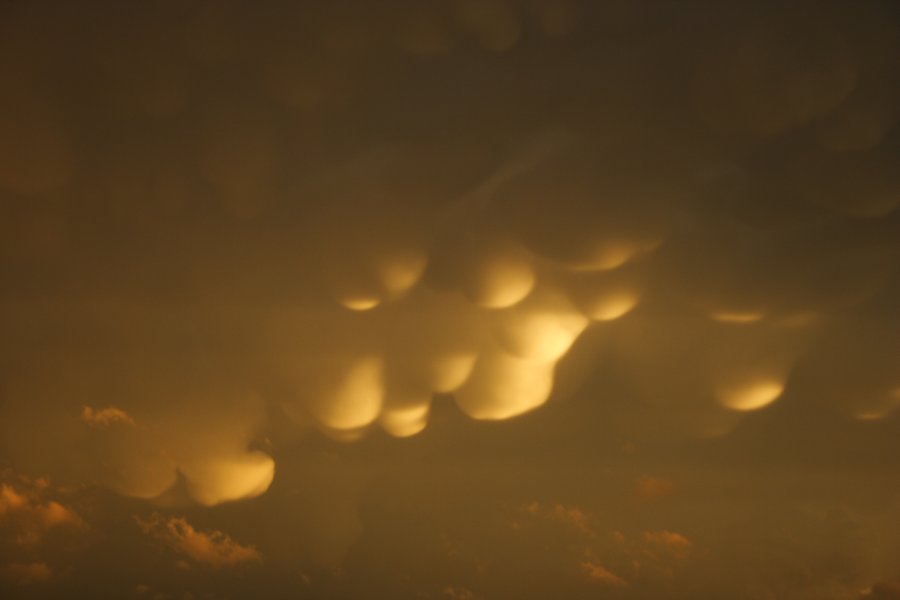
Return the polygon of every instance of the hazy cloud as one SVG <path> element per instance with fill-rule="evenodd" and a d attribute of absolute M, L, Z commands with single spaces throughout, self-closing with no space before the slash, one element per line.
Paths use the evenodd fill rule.
<path fill-rule="evenodd" d="M 635 491 L 639 498 L 650 500 L 655 500 L 665 498 L 671 496 L 674 489 L 673 483 L 666 479 L 653 477 L 644 475 L 638 478 L 635 482 Z"/>
<path fill-rule="evenodd" d="M 48 565 L 42 562 L 35 562 L 31 563 L 9 563 L 0 567 L 0 576 L 7 581 L 16 585 L 25 586 L 48 581 L 53 577 L 53 571 Z"/>
<path fill-rule="evenodd" d="M 326 2 L 159 1 L 126 8 L 97 0 L 0 1 L 0 464 L 47 479 L 0 478 L 0 564 L 52 571 L 48 595 L 132 595 L 137 581 L 154 584 L 144 595 L 280 596 L 299 585 L 313 598 L 406 597 L 477 592 L 479 597 L 589 597 L 600 592 L 630 598 L 840 599 L 889 593 L 900 556 L 896 510 L 900 405 L 900 11 L 891 0 L 711 2 L 551 0 L 337 0 Z M 84 530 L 71 567 L 63 532 Z M 148 539 L 177 556 L 177 563 L 154 556 Z M 149 507 L 182 515 L 131 519 Z"/>
<path fill-rule="evenodd" d="M 867 589 L 860 594 L 859 598 L 871 600 L 892 600 L 900 598 L 900 583 L 892 582 L 880 582 Z"/>

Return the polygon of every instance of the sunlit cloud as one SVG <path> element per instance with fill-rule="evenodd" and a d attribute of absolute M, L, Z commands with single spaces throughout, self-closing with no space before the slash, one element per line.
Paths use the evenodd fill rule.
<path fill-rule="evenodd" d="M 325 427 L 341 431 L 352 430 L 367 426 L 375 420 L 381 410 L 384 398 L 383 362 L 377 357 L 363 357 L 355 360 L 340 368 L 334 383 L 325 381 L 325 387 L 318 391 L 319 397 L 312 399 L 311 410 L 314 417 Z"/>
<path fill-rule="evenodd" d="M 585 251 L 581 257 L 563 263 L 564 267 L 577 271 L 604 271 L 616 269 L 623 266 L 642 251 L 640 247 L 625 243 L 615 243 L 593 242 Z"/>
<path fill-rule="evenodd" d="M 380 303 L 380 299 L 372 297 L 368 297 L 361 295 L 352 295 L 348 294 L 338 298 L 338 302 L 347 309 L 357 311 L 365 311 L 375 308 Z"/>
<path fill-rule="evenodd" d="M 462 411 L 475 419 L 494 420 L 510 418 L 538 408 L 547 401 L 552 391 L 554 363 L 538 361 L 509 355 L 498 349 L 479 357 L 471 376 L 455 395 L 456 402 Z"/>
<path fill-rule="evenodd" d="M 648 531 L 643 533 L 643 539 L 649 544 L 661 547 L 676 553 L 682 552 L 692 546 L 691 542 L 683 535 L 666 530 Z"/>
<path fill-rule="evenodd" d="M 582 300 L 580 305 L 586 316 L 597 321 L 611 321 L 619 318 L 627 314 L 636 307 L 641 297 L 634 291 L 623 290 L 597 294 L 592 298 Z"/>
<path fill-rule="evenodd" d="M 726 387 L 718 390 L 717 395 L 721 403 L 728 408 L 739 411 L 753 411 L 769 405 L 780 397 L 784 389 L 784 384 L 776 380 L 763 379 L 758 381 L 753 381 L 746 384 Z"/>
<path fill-rule="evenodd" d="M 262 563 L 262 555 L 255 547 L 242 545 L 223 532 L 213 530 L 208 532 L 197 530 L 183 518 L 175 517 L 166 517 L 155 513 L 145 520 L 137 516 L 136 521 L 141 530 L 149 537 L 161 543 L 177 554 L 193 562 L 217 569 L 236 566 L 247 563 L 253 564 Z"/>
<path fill-rule="evenodd" d="M 628 586 L 628 582 L 601 565 L 588 560 L 581 563 L 581 567 L 588 579 L 593 582 L 618 588 Z"/>
<path fill-rule="evenodd" d="M 277 596 L 281 585 L 297 585 L 306 595 L 892 598 L 898 550 L 889 535 L 900 380 L 898 357 L 900 23 L 891 3 L 732 3 L 593 2 L 589 0 L 277 3 L 264 11 L 242 2 L 149 3 L 136 11 L 109 10 L 102 2 L 5 2 L 0 21 L 0 465 L 47 477 L 0 476 L 0 579 L 50 594 L 202 596 L 230 576 L 196 567 L 224 568 L 263 561 L 257 548 L 197 527 L 250 533 L 267 558 L 229 593 Z M 123 514 L 184 510 L 185 518 L 156 514 L 119 530 Z M 166 549 L 168 572 L 146 557 L 154 545 Z M 829 513 L 807 525 L 787 508 Z M 65 562 L 70 537 L 81 544 L 77 561 Z"/>
<path fill-rule="evenodd" d="M 80 530 L 86 527 L 85 523 L 75 511 L 55 500 L 45 498 L 50 484 L 44 479 L 33 480 L 26 478 L 18 478 L 17 483 L 8 478 L 8 482 L 0 483 L 0 533 L 10 536 L 16 545 L 25 548 L 34 548 L 40 546 L 45 535 L 52 530 Z"/>
<path fill-rule="evenodd" d="M 380 424 L 389 434 L 399 437 L 408 437 L 416 434 L 420 432 L 426 427 L 429 410 L 429 402 L 426 401 L 419 404 L 415 404 L 386 410 L 380 415 Z"/>
<path fill-rule="evenodd" d="M 207 459 L 195 462 L 184 462 L 180 469 L 187 479 L 189 493 L 194 500 L 203 505 L 210 506 L 230 501 L 253 498 L 262 494 L 270 487 L 275 475 L 275 461 L 263 452 L 251 452 L 229 459 L 223 457 Z"/>
<path fill-rule="evenodd" d="M 116 424 L 134 426 L 136 422 L 124 411 L 116 407 L 108 407 L 100 409 L 95 409 L 89 406 L 84 406 L 81 415 L 81 419 L 90 426 L 101 427 L 111 426 Z"/>
<path fill-rule="evenodd" d="M 718 311 L 711 314 L 710 316 L 713 320 L 725 323 L 744 324 L 748 324 L 757 322 L 765 318 L 765 313 L 752 311 L 744 312 Z"/>
<path fill-rule="evenodd" d="M 571 304 L 568 299 L 561 295 L 550 292 L 527 300 L 519 305 L 496 314 L 493 330 L 498 343 L 509 353 L 518 357 L 543 362 L 557 361 L 564 356 L 587 325 L 587 321 Z"/>
<path fill-rule="evenodd" d="M 472 272 L 467 274 L 463 282 L 463 291 L 474 304 L 488 309 L 500 309 L 512 306 L 523 300 L 535 286 L 536 276 L 533 267 L 528 260 L 520 251 L 501 249 L 492 254 L 475 259 L 472 268 Z"/>

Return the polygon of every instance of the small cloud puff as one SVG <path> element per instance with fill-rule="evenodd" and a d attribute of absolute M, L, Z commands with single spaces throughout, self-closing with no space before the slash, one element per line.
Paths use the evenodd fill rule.
<path fill-rule="evenodd" d="M 601 565 L 587 559 L 580 564 L 588 579 L 594 582 L 600 583 L 614 587 L 627 587 L 628 583 L 623 579 Z"/>
<path fill-rule="evenodd" d="M 134 426 L 136 421 L 123 410 L 112 406 L 96 410 L 89 406 L 84 406 L 81 415 L 81 420 L 90 426 L 95 427 L 107 427 L 115 425 L 123 425 Z"/>

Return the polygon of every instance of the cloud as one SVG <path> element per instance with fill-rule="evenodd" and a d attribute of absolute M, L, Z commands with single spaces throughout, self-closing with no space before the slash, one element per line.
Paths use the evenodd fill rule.
<path fill-rule="evenodd" d="M 134 420 L 124 410 L 114 407 L 107 407 L 102 409 L 96 410 L 88 406 L 84 406 L 81 415 L 82 421 L 92 426 L 100 426 L 105 427 L 119 424 L 124 425 L 135 426 Z"/>
<path fill-rule="evenodd" d="M 567 506 L 560 504 L 556 504 L 549 511 L 550 518 L 566 523 L 581 532 L 587 534 L 591 534 L 590 520 L 589 516 L 580 508 L 576 506 Z"/>
<path fill-rule="evenodd" d="M 589 580 L 599 583 L 614 587 L 627 587 L 629 583 L 604 567 L 589 560 L 581 562 L 581 567 Z"/>
<path fill-rule="evenodd" d="M 558 503 L 547 506 L 535 501 L 533 501 L 520 507 L 520 512 L 529 516 L 563 524 L 564 525 L 584 535 L 592 535 L 593 533 L 591 526 L 592 517 L 581 508 L 577 506 Z"/>
<path fill-rule="evenodd" d="M 6 482 L 0 483 L 0 533 L 4 533 L 17 546 L 24 548 L 36 548 L 40 545 L 44 536 L 53 529 L 76 530 L 86 528 L 85 523 L 75 511 L 55 500 L 45 498 L 49 490 L 50 483 L 45 479 L 34 480 L 24 477 L 13 478 L 9 475 Z"/>
<path fill-rule="evenodd" d="M 51 581 L 60 570 L 70 572 L 71 551 L 89 539 L 84 534 L 89 530 L 88 525 L 74 509 L 56 499 L 72 493 L 54 486 L 47 478 L 33 478 L 7 470 L 0 472 L 0 580 L 16 586 L 28 586 Z"/>
<path fill-rule="evenodd" d="M 900 599 L 900 582 L 883 581 L 875 584 L 872 587 L 865 590 L 859 596 L 860 600 L 896 600 Z"/>
<path fill-rule="evenodd" d="M 691 542 L 687 538 L 680 534 L 671 532 L 666 530 L 661 530 L 657 531 L 645 531 L 642 538 L 648 543 L 652 545 L 670 549 L 674 551 L 679 551 L 692 547 Z"/>
<path fill-rule="evenodd" d="M 23 428 L 7 428 L 9 443 L 19 448 L 30 470 L 48 473 L 56 480 L 70 484 L 97 483 L 124 495 L 146 499 L 158 498 L 169 492 L 180 491 L 179 502 L 209 506 L 259 495 L 266 491 L 274 478 L 275 462 L 269 454 L 253 447 L 265 416 L 265 405 L 258 395 L 220 383 L 205 386 L 176 379 L 158 385 L 132 388 L 143 367 L 126 359 L 117 365 L 117 376 L 111 377 L 97 370 L 91 361 L 66 361 L 72 371 L 57 382 L 39 383 L 36 379 L 13 394 L 12 409 Z M 82 406 L 80 421 L 65 417 L 77 395 L 71 388 L 116 389 L 115 395 L 130 395 L 132 403 L 143 407 L 139 426 L 133 426 L 132 416 L 117 407 L 98 409 Z M 41 423 L 59 439 L 58 445 L 27 444 L 27 431 Z M 57 410 L 42 415 L 23 402 L 27 397 L 41 397 L 43 402 L 54 403 L 56 398 L 64 399 Z M 81 450 L 75 453 L 60 450 L 74 445 Z M 192 375 L 198 382 L 204 379 L 199 372 Z"/>
<path fill-rule="evenodd" d="M 139 119 L 171 119 L 185 104 L 190 72 L 212 56 L 234 56 L 237 48 L 188 51 L 199 63 L 160 56 L 158 66 L 125 52 L 150 73 L 115 66 L 80 104 L 60 108 L 47 86 L 25 86 L 12 105 L 24 124 L 0 123 L 27 143 L 28 152 L 1 146 L 22 165 L 0 175 L 0 188 L 31 197 L 52 191 L 56 200 L 4 212 L 3 256 L 17 272 L 48 283 L 35 302 L 29 292 L 11 293 L 0 315 L 23 367 L 4 374 L 3 434 L 17 453 L 82 481 L 97 481 L 129 497 L 158 498 L 184 474 L 194 501 L 207 506 L 257 496 L 267 490 L 275 467 L 270 456 L 248 450 L 270 423 L 274 405 L 304 431 L 314 428 L 337 440 L 357 440 L 376 426 L 399 438 L 425 431 L 435 395 L 452 394 L 459 410 L 477 420 L 508 420 L 541 408 L 570 383 L 560 369 L 600 330 L 606 349 L 583 360 L 606 367 L 629 390 L 623 420 L 649 435 L 706 436 L 726 434 L 751 412 L 763 410 L 799 389 L 809 403 L 827 401 L 861 418 L 884 419 L 897 406 L 891 330 L 870 352 L 853 352 L 872 336 L 836 327 L 841 316 L 887 293 L 897 248 L 890 214 L 899 198 L 886 136 L 896 121 L 889 84 L 866 81 L 864 65 L 884 60 L 861 40 L 842 40 L 843 21 L 829 13 L 813 24 L 791 9 L 768 8 L 745 24 L 724 7 L 709 11 L 731 35 L 694 36 L 678 29 L 687 50 L 648 57 L 629 41 L 621 53 L 561 46 L 565 65 L 596 65 L 599 81 L 609 76 L 615 99 L 562 72 L 545 105 L 523 107 L 520 122 L 506 111 L 548 66 L 525 60 L 511 75 L 483 99 L 422 87 L 425 103 L 460 115 L 423 111 L 421 123 L 397 112 L 397 132 L 388 143 L 371 127 L 335 128 L 312 148 L 304 125 L 264 105 L 272 99 L 314 121 L 333 100 L 372 93 L 362 72 L 394 73 L 393 58 L 378 68 L 360 68 L 348 57 L 363 46 L 373 62 L 398 44 L 419 58 L 452 51 L 460 27 L 481 42 L 482 50 L 511 52 L 573 33 L 578 2 L 532 2 L 524 12 L 514 2 L 464 3 L 456 15 L 394 7 L 372 21 L 353 10 L 322 25 L 321 49 L 329 60 L 291 58 L 305 53 L 276 33 L 247 60 L 258 61 L 268 99 L 195 91 L 200 124 L 159 130 L 162 139 L 121 152 L 73 135 L 63 123 L 90 123 L 111 104 Z M 67 445 L 81 444 L 84 436 L 58 417 L 76 410 L 95 431 L 85 456 L 58 456 L 32 433 L 49 429 Z M 645 102 L 644 78 L 667 87 L 673 73 L 689 73 L 665 108 Z M 594 8 L 585 17 L 641 29 L 642 20 L 625 8 Z M 829 374 L 788 387 L 804 363 L 825 365 Z M 233 410 L 229 389 L 262 396 L 257 407 Z M 848 182 L 878 182 L 859 193 L 820 180 L 835 172 Z M 859 25 L 889 40 L 875 13 L 865 13 Z M 28 51 L 7 51 L 22 72 L 35 71 Z M 779 150 L 777 165 L 754 157 L 757 144 Z M 665 485 L 639 482 L 638 496 L 662 497 Z M 782 149 L 778 136 L 806 127 L 798 143 Z M 81 233 L 94 227 L 110 232 L 93 247 Z M 57 275 L 63 264 L 79 276 L 66 288 Z M 774 40 L 759 33 L 767 18 L 780 26 Z M 107 403 L 126 397 L 141 426 L 122 408 Z M 220 17 L 238 31 L 247 23 L 225 12 Z M 323 160 L 294 164 L 293 152 Z M 814 58 L 784 41 L 795 36 Z M 393 114 L 377 97 L 371 110 Z M 92 198 L 70 213 L 71 199 Z"/>
<path fill-rule="evenodd" d="M 548 539 L 554 541 L 554 552 L 569 569 L 575 564 L 588 581 L 616 588 L 642 589 L 659 581 L 671 580 L 689 570 L 697 553 L 693 542 L 686 536 L 668 529 L 644 530 L 627 535 L 618 530 L 604 530 L 603 526 L 612 527 L 613 523 L 602 519 L 600 515 L 577 506 L 560 503 L 543 504 L 533 501 L 519 507 L 518 513 L 533 519 L 530 529 L 522 526 L 526 523 L 519 519 L 512 520 L 512 529 L 534 537 L 531 541 L 546 551 Z M 545 527 L 534 527 L 535 524 L 553 525 L 549 529 Z M 627 493 L 623 498 L 632 498 Z"/>
<path fill-rule="evenodd" d="M 207 532 L 195 530 L 184 518 L 168 517 L 155 513 L 147 519 L 136 518 L 137 524 L 146 535 L 162 543 L 176 553 L 194 562 L 218 569 L 235 566 L 246 563 L 257 564 L 262 562 L 262 555 L 255 547 L 241 545 L 226 534 L 215 530 Z"/>
<path fill-rule="evenodd" d="M 428 456 L 437 476 L 449 461 L 478 454 L 486 470 L 503 461 L 560 463 L 544 490 L 560 490 L 559 500 L 524 490 L 498 505 L 541 496 L 533 519 L 510 535 L 543 534 L 571 545 L 564 564 L 577 576 L 587 546 L 593 563 L 638 587 L 633 560 L 648 574 L 705 552 L 707 539 L 693 527 L 718 505 L 697 497 L 732 494 L 734 488 L 681 478 L 678 462 L 732 460 L 715 442 L 765 439 L 740 460 L 766 462 L 779 450 L 785 470 L 806 459 L 852 466 L 861 478 L 895 460 L 887 435 L 900 409 L 897 323 L 900 183 L 896 166 L 900 70 L 896 10 L 881 0 L 850 9 L 845 1 L 742 3 L 591 2 L 587 0 L 469 0 L 439 3 L 348 1 L 335 10 L 287 2 L 261 12 L 238 3 L 150 3 L 136 12 L 103 10 L 100 3 L 12 3 L 0 32 L 0 221 L 0 459 L 68 485 L 94 484 L 162 506 L 213 506 L 259 498 L 215 513 L 281 506 L 293 516 L 287 532 L 338 562 L 359 539 L 369 513 L 355 505 L 369 487 L 344 502 L 303 479 L 281 491 L 274 461 L 321 443 L 341 457 L 352 456 L 386 488 L 375 466 L 399 474 L 411 456 Z M 18 547 L 40 547 L 48 532 L 76 526 L 66 499 L 11 483 L 0 490 L 3 536 Z M 217 548 L 228 536 L 195 531 L 187 522 L 158 517 L 146 529 L 192 564 L 186 548 Z M 608 465 L 621 480 L 621 522 L 580 494 L 607 494 L 594 475 Z M 861 438 L 814 446 L 802 441 L 815 424 L 831 419 Z M 622 437 L 641 446 L 623 467 L 604 452 Z M 661 464 L 648 464 L 673 438 L 682 443 Z M 330 440 L 362 442 L 354 450 L 333 450 Z M 447 409 L 475 420 L 516 422 L 477 424 L 447 416 Z M 571 483 L 576 468 L 589 463 L 591 475 Z M 761 486 L 768 498 L 779 498 L 782 488 Z M 625 531 L 618 547 L 604 533 Z"/>

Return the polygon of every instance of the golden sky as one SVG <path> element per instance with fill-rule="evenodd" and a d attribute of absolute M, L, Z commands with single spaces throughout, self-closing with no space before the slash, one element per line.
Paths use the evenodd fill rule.
<path fill-rule="evenodd" d="M 704 0 L 139 0 L 0 0 L 0 598 L 272 599 L 277 598 L 736 600 L 900 600 L 900 6 L 891 0 L 708 1 Z"/>

